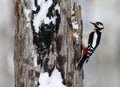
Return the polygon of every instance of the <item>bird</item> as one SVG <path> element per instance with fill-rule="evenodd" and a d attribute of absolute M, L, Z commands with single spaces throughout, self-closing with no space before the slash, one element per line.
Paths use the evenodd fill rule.
<path fill-rule="evenodd" d="M 82 68 L 85 61 L 87 63 L 89 59 L 94 52 L 98 46 L 99 44 L 101 39 L 101 35 L 104 28 L 104 26 L 102 22 L 89 22 L 95 27 L 92 29 L 93 30 L 87 33 L 82 36 L 82 56 L 78 62 L 77 69 L 79 70 L 83 69 Z"/>

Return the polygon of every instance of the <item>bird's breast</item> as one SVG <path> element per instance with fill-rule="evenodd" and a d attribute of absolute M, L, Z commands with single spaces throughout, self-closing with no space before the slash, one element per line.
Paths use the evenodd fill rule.
<path fill-rule="evenodd" d="M 82 44 L 83 48 L 87 48 L 88 46 L 88 36 L 86 35 L 84 35 L 82 39 Z"/>

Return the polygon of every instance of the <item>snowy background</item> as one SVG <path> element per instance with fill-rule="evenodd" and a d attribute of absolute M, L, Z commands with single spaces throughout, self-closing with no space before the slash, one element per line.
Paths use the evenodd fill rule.
<path fill-rule="evenodd" d="M 105 27 L 100 45 L 97 49 L 96 51 L 87 64 L 84 65 L 84 69 L 85 75 L 84 83 L 85 87 L 120 87 L 120 45 L 119 47 L 120 41 L 120 35 L 119 37 L 120 31 L 120 6 L 120 0 L 77 0 L 75 1 L 79 2 L 82 7 L 82 14 L 84 26 L 84 32 L 85 32 L 89 31 L 92 27 L 92 25 L 88 22 L 92 21 L 93 22 L 98 21 L 102 21 Z M 12 15 L 13 15 L 13 0 L 0 0 L 0 87 L 13 87 L 14 82 L 13 79 L 13 56 L 14 46 L 13 48 L 14 42 L 14 38 L 15 24 L 15 20 Z"/>

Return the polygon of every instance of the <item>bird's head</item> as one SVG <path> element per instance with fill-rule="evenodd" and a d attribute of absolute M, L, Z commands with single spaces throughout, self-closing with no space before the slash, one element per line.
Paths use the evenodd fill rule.
<path fill-rule="evenodd" d="M 89 23 L 93 24 L 95 29 L 100 31 L 104 29 L 104 27 L 103 23 L 99 22 L 94 23 L 92 22 Z"/>

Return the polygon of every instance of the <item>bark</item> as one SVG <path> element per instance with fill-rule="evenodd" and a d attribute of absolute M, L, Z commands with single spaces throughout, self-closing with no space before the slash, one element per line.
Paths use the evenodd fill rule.
<path fill-rule="evenodd" d="M 68 87 L 83 87 L 83 72 L 81 71 L 76 70 L 75 64 L 76 64 L 79 59 L 81 55 L 81 43 L 82 27 L 83 26 L 82 23 L 81 12 L 81 8 L 77 3 L 73 3 L 70 1 L 65 1 L 61 3 L 61 11 L 62 9 L 61 13 L 62 17 L 61 18 L 61 23 L 59 32 L 59 36 L 60 34 L 62 38 L 61 50 L 60 55 L 64 55 L 66 59 L 66 61 L 64 67 L 66 82 Z M 79 25 L 79 29 L 76 31 L 73 29 L 72 29 L 71 25 L 71 7 L 73 7 L 72 11 L 73 9 L 75 12 L 75 14 L 72 14 L 74 17 L 75 15 L 75 20 L 77 21 Z M 74 32 L 78 32 L 80 36 L 79 40 L 79 44 L 75 44 L 74 45 L 75 40 L 73 36 L 73 34 Z M 75 47 L 73 46 L 75 45 Z"/>
<path fill-rule="evenodd" d="M 58 0 L 59 4 L 60 2 L 61 12 L 61 21 L 59 31 L 56 38 L 56 48 L 57 53 L 56 62 L 56 66 L 59 70 L 61 72 L 62 76 L 64 79 L 64 84 L 68 85 L 66 86 L 69 87 L 83 87 L 83 71 L 79 71 L 76 69 L 76 65 L 81 55 L 81 43 L 82 27 L 81 8 L 77 3 L 73 3 L 72 1 L 68 0 Z M 34 66 L 34 54 L 36 54 L 36 51 L 33 44 L 33 35 L 31 27 L 31 21 L 30 23 L 31 17 L 31 11 L 27 16 L 25 11 L 28 9 L 31 9 L 31 4 L 29 0 L 15 0 L 15 7 L 16 23 L 16 27 L 14 43 L 14 62 L 15 80 L 15 87 L 35 87 L 36 76 L 37 77 L 39 77 L 39 72 L 37 72 Z M 52 57 L 53 55 L 54 54 L 49 55 L 49 60 L 47 63 L 47 68 L 52 69 L 54 65 L 54 61 Z M 77 21 L 79 28 L 77 29 L 73 29 L 72 22 L 71 18 L 74 17 L 73 21 Z M 74 33 L 78 33 L 79 35 L 79 40 L 76 40 Z M 72 10 L 75 11 L 73 15 L 71 9 L 71 8 L 72 6 Z M 30 19 L 30 20 L 28 19 L 29 17 Z M 52 47 L 54 45 L 53 43 Z"/>

